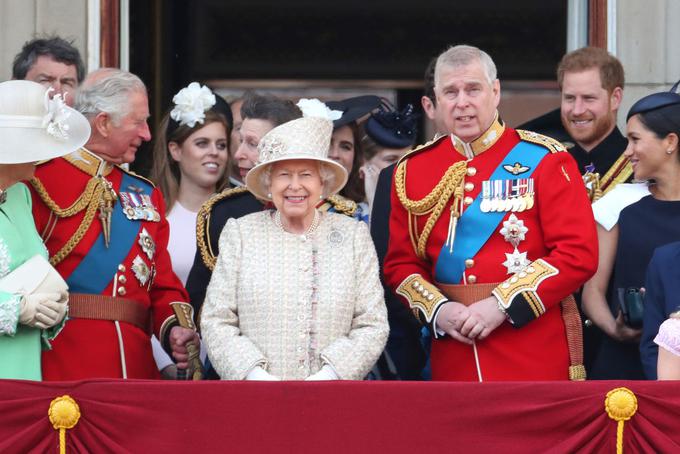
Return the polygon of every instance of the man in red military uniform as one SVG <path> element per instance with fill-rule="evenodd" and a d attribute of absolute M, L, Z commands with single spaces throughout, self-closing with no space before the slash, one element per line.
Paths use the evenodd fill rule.
<path fill-rule="evenodd" d="M 140 79 L 130 73 L 114 69 L 101 69 L 89 75 L 77 95 L 76 106 L 89 120 L 93 132 L 85 147 L 69 155 L 40 164 L 32 181 L 33 210 L 37 228 L 43 237 L 52 263 L 70 286 L 69 320 L 49 351 L 43 353 L 43 376 L 45 380 L 72 380 L 98 377 L 115 378 L 160 378 L 151 352 L 150 335 L 152 331 L 174 352 L 179 368 L 186 368 L 186 342 L 198 340 L 192 330 L 178 326 L 169 303 L 188 301 L 187 293 L 172 270 L 167 248 L 169 230 L 161 194 L 150 182 L 121 168 L 120 164 L 132 162 L 141 143 L 151 138 L 147 123 L 148 103 L 146 89 Z"/>
<path fill-rule="evenodd" d="M 567 337 L 580 334 L 575 304 L 566 298 L 595 272 L 597 265 L 597 243 L 591 207 L 575 162 L 558 142 L 532 132 L 511 130 L 498 117 L 500 86 L 493 61 L 486 53 L 472 46 L 454 46 L 438 57 L 435 73 L 435 93 L 438 107 L 444 110 L 448 130 L 453 132 L 411 152 L 397 166 L 393 182 L 389 246 L 384 267 L 385 279 L 434 333 L 431 355 L 433 380 L 485 381 L 490 380 L 552 380 L 585 378 L 578 350 L 580 338 L 570 345 Z"/>

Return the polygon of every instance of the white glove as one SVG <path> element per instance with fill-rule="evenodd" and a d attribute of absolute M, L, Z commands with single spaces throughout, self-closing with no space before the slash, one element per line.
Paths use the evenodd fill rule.
<path fill-rule="evenodd" d="M 44 329 L 54 326 L 60 322 L 64 317 L 66 313 L 68 297 L 63 294 L 59 293 L 37 293 L 24 296 L 21 301 L 21 305 L 19 317 L 19 323 L 29 326 Z"/>
<path fill-rule="evenodd" d="M 246 380 L 251 381 L 281 381 L 281 379 L 269 373 L 260 366 L 255 366 L 248 374 L 246 377 Z"/>
<path fill-rule="evenodd" d="M 330 365 L 326 364 L 316 373 L 311 375 L 304 380 L 307 381 L 320 381 L 335 380 L 339 380 L 338 376 Z"/>

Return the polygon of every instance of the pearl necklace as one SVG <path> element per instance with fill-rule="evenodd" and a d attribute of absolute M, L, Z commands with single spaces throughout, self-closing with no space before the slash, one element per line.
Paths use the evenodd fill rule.
<path fill-rule="evenodd" d="M 314 216 L 312 222 L 305 232 L 299 235 L 304 238 L 310 237 L 314 233 L 318 226 L 320 219 L 320 215 L 319 211 L 315 209 L 314 212 Z M 274 222 L 279 228 L 288 233 L 293 233 L 287 231 L 282 224 L 280 211 L 276 210 L 274 217 Z"/>

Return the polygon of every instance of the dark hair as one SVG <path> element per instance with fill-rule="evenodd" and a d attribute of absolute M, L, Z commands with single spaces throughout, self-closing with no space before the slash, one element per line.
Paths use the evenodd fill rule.
<path fill-rule="evenodd" d="M 363 152 L 361 142 L 362 133 L 360 128 L 355 121 L 347 124 L 352 131 L 354 146 L 354 154 L 351 171 L 349 173 L 347 182 L 339 193 L 342 196 L 358 203 L 366 201 L 366 195 L 363 181 L 360 176 L 359 171 L 360 168 L 363 164 Z"/>
<path fill-rule="evenodd" d="M 435 70 L 437 59 L 437 57 L 433 57 L 429 62 L 424 74 L 424 96 L 428 97 L 432 102 L 435 107 L 436 105 L 436 96 L 434 92 L 435 78 Z"/>
<path fill-rule="evenodd" d="M 565 72 L 579 72 L 595 68 L 599 69 L 602 88 L 604 88 L 608 93 L 612 93 L 614 89 L 618 87 L 623 88 L 625 81 L 624 70 L 620 61 L 603 49 L 595 47 L 584 47 L 568 53 L 563 56 L 557 68 L 557 78 L 560 89 L 562 89 Z"/>
<path fill-rule="evenodd" d="M 190 135 L 210 124 L 218 122 L 225 126 L 228 150 L 231 126 L 224 115 L 214 108 L 205 112 L 205 118 L 203 123 L 197 123 L 193 128 L 180 123 L 176 128 L 168 128 L 168 124 L 171 120 L 169 111 L 164 117 L 159 128 L 160 133 L 156 137 L 153 149 L 153 159 L 150 177 L 158 186 L 165 199 L 167 213 L 171 210 L 177 198 L 181 176 L 178 162 L 171 158 L 168 146 L 170 142 L 176 142 L 180 147 Z M 229 162 L 227 162 L 223 176 L 217 183 L 214 191 L 219 192 L 227 186 L 229 181 Z"/>
<path fill-rule="evenodd" d="M 256 119 L 270 121 L 275 127 L 287 122 L 301 117 L 302 113 L 298 107 L 290 100 L 284 100 L 272 95 L 260 95 L 253 92 L 247 92 L 243 98 L 243 103 L 241 107 L 241 115 L 242 119 Z"/>
<path fill-rule="evenodd" d="M 25 79 L 26 75 L 40 56 L 48 56 L 58 62 L 76 67 L 77 79 L 79 84 L 85 79 L 85 69 L 83 61 L 77 48 L 73 45 L 73 41 L 67 41 L 60 37 L 56 36 L 42 38 L 37 38 L 25 43 L 21 51 L 14 57 L 12 72 L 12 78 L 19 80 Z"/>

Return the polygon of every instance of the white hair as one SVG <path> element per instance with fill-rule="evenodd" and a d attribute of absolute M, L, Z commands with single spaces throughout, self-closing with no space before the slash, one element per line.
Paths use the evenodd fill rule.
<path fill-rule="evenodd" d="M 468 45 L 458 45 L 451 47 L 438 56 L 436 63 L 434 74 L 434 78 L 435 86 L 438 86 L 442 71 L 445 67 L 450 68 L 456 68 L 468 65 L 477 61 L 481 63 L 488 81 L 491 85 L 497 78 L 497 70 L 495 64 L 490 56 L 482 50 L 476 47 Z"/>
<path fill-rule="evenodd" d="M 129 72 L 114 68 L 103 68 L 91 72 L 76 93 L 74 108 L 85 116 L 90 118 L 102 112 L 109 114 L 114 124 L 118 124 L 122 118 L 130 112 L 130 94 L 136 92 L 146 93 L 146 87 L 139 77 Z"/>
<path fill-rule="evenodd" d="M 336 174 L 329 168 L 329 164 L 320 161 L 314 160 L 317 164 L 322 186 L 322 197 L 324 198 L 328 197 L 327 188 L 335 186 Z M 260 184 L 262 188 L 269 188 L 271 185 L 271 174 L 272 168 L 275 163 L 269 165 L 259 174 Z"/>

